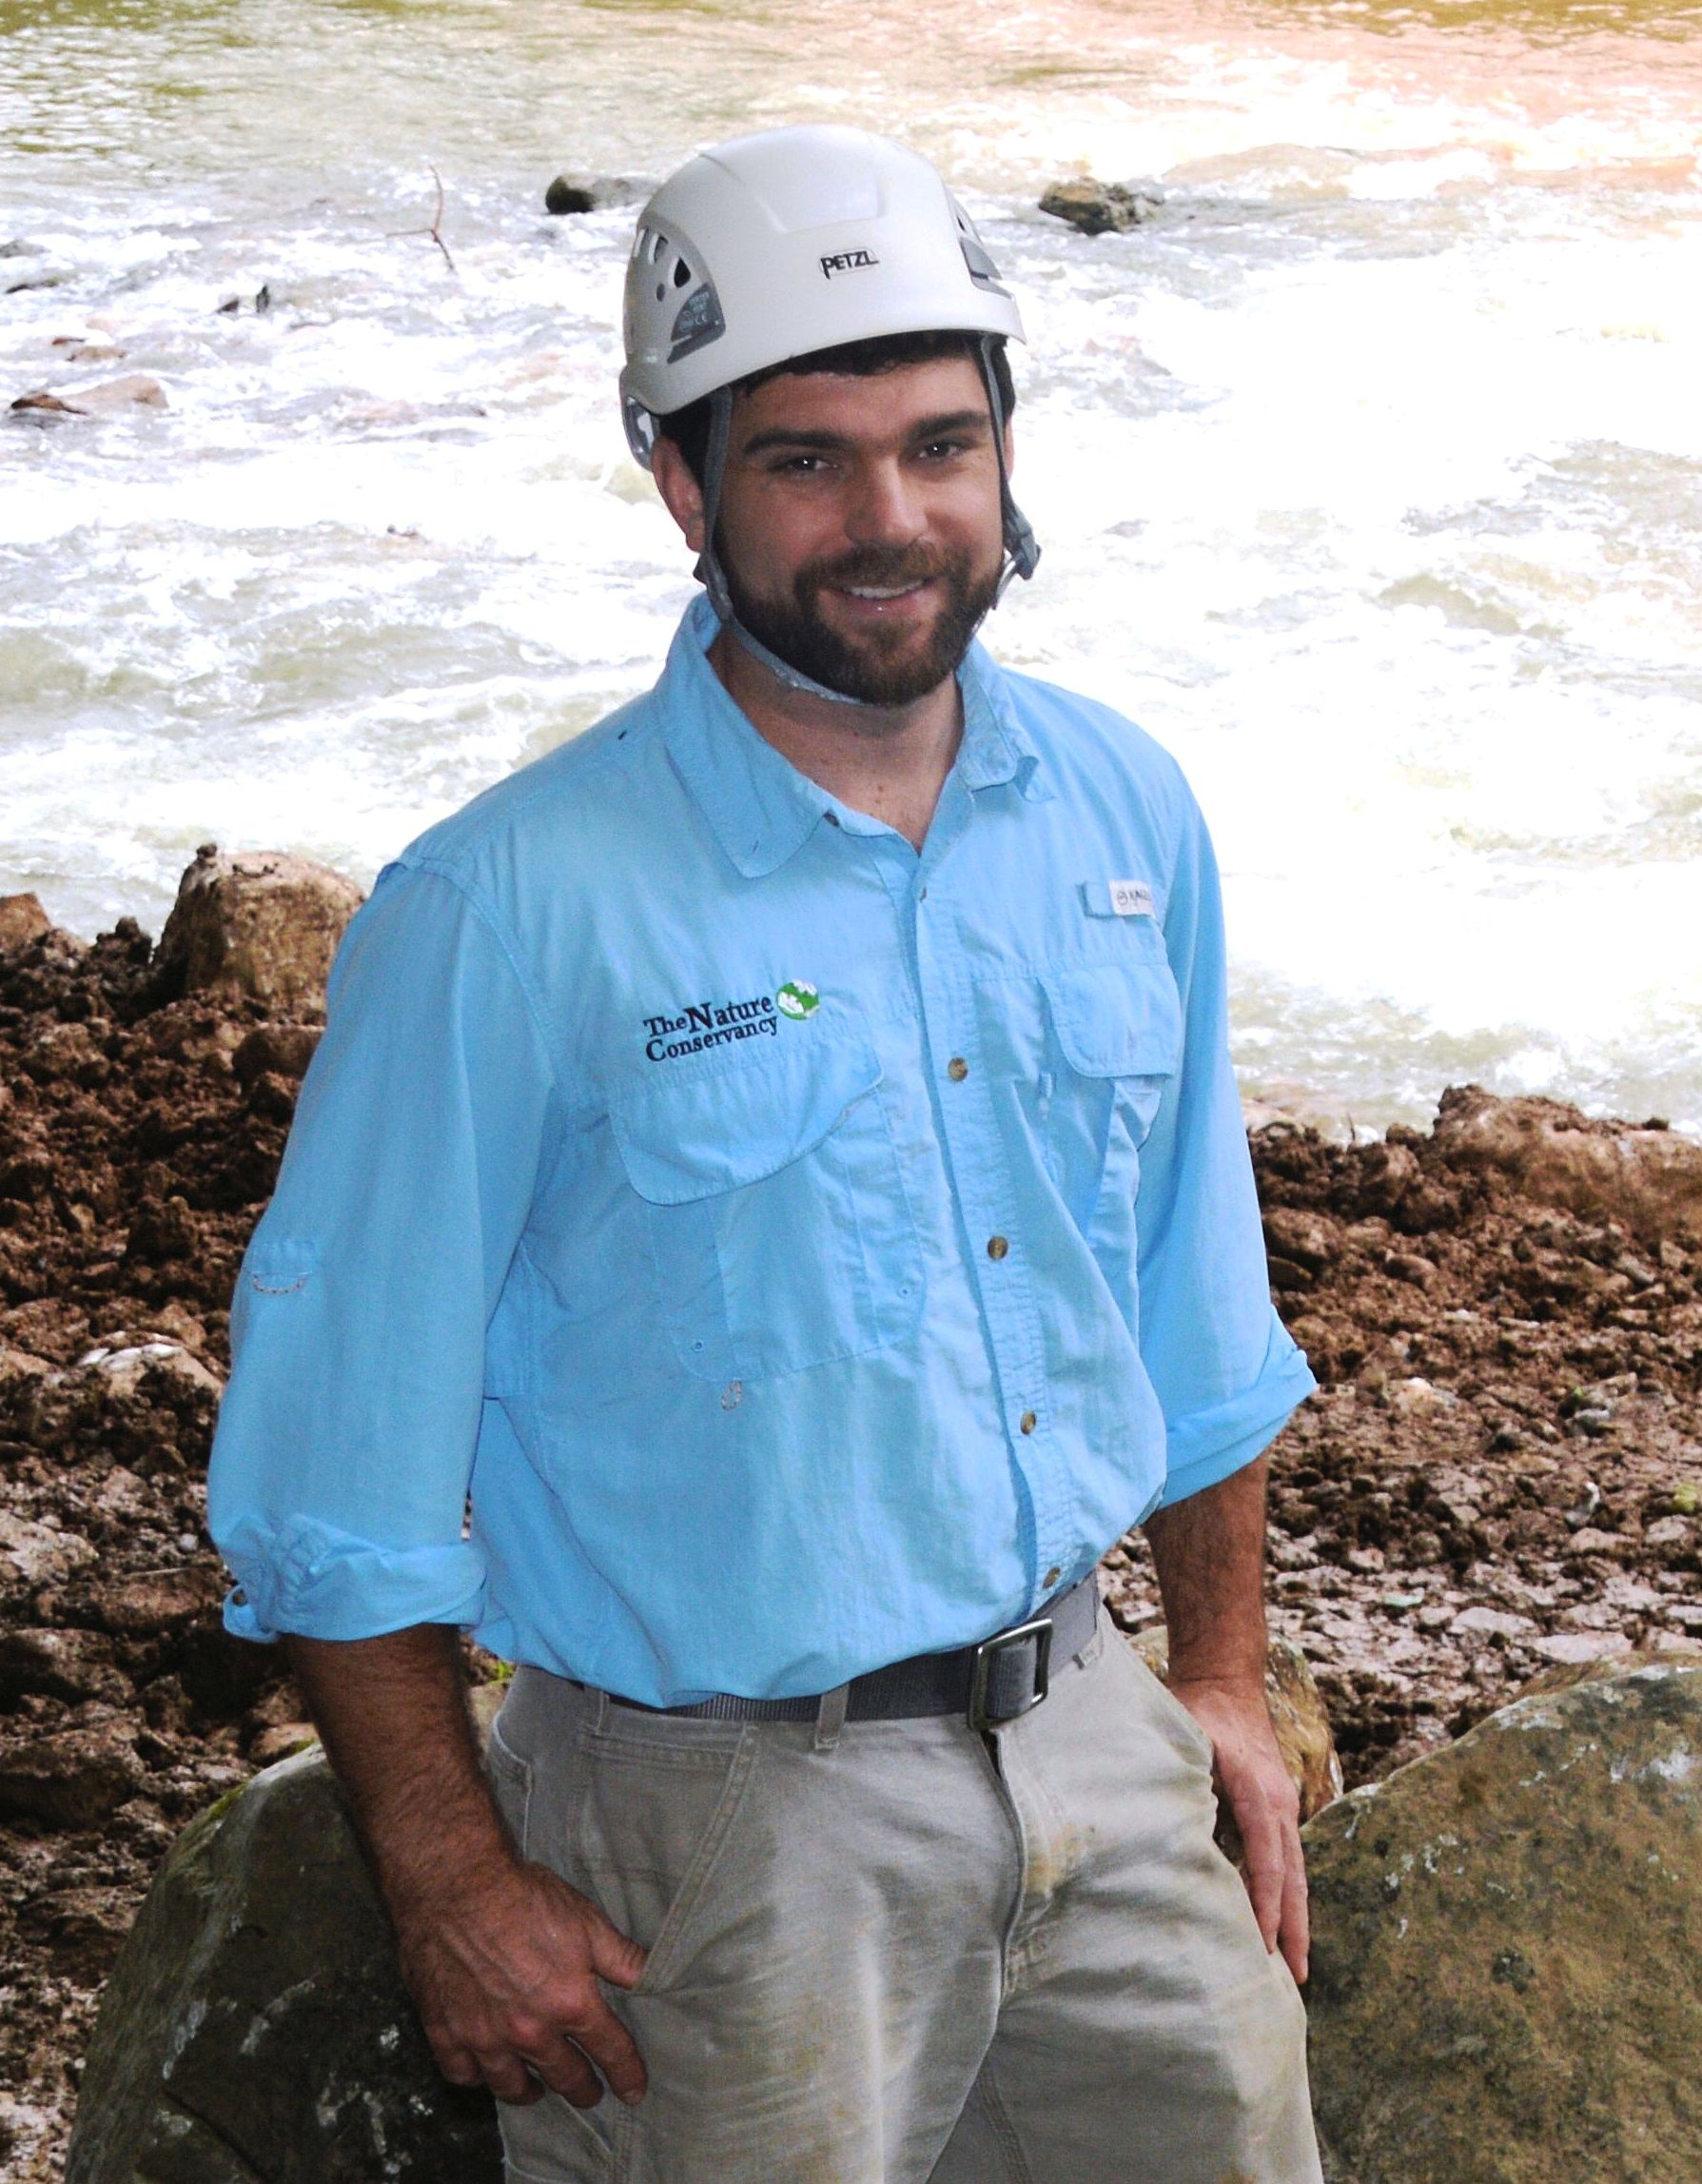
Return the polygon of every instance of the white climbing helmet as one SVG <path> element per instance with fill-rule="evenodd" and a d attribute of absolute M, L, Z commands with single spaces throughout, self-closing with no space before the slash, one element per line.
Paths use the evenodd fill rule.
<path fill-rule="evenodd" d="M 966 212 L 928 160 L 895 142 L 850 127 L 810 125 L 738 138 L 694 157 L 659 187 L 640 213 L 625 285 L 622 406 L 633 452 L 647 467 L 656 416 L 681 407 L 751 374 L 839 344 L 893 334 L 943 330 L 1024 339 L 1020 314 Z"/>
<path fill-rule="evenodd" d="M 856 702 L 779 659 L 739 622 L 718 556 L 716 527 L 735 383 L 756 372 L 849 343 L 910 333 L 958 332 L 970 336 L 993 423 L 1006 561 L 999 595 L 1014 575 L 1031 578 L 1040 556 L 1034 534 L 1011 496 L 1003 443 L 1007 415 L 994 365 L 995 347 L 1005 338 L 1025 339 L 1020 314 L 967 213 L 928 161 L 899 144 L 859 129 L 827 125 L 783 128 L 736 139 L 696 156 L 660 187 L 640 213 L 626 277 L 620 389 L 627 438 L 636 459 L 648 469 L 660 418 L 708 396 L 712 407 L 702 480 L 705 539 L 696 571 L 720 620 L 790 687 L 839 701 Z"/>

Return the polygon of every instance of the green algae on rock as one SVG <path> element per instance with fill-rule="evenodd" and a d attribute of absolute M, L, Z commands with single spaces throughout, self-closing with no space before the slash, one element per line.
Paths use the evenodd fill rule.
<path fill-rule="evenodd" d="M 1653 2184 L 1702 2174 L 1702 2102 L 1694 2068 L 1702 2033 L 1702 1658 L 1639 1658 L 1599 1664 L 1561 1687 L 1531 1690 L 1455 1743 L 1330 1806 L 1305 1830 L 1314 1919 L 1310 2008 L 1314 2100 L 1330 2184 Z"/>
<path fill-rule="evenodd" d="M 439 2076 L 396 1967 L 394 1944 L 324 1759 L 317 1750 L 280 1763 L 205 1813 L 186 1831 L 156 1879 L 108 1985 L 88 2057 L 65 2184 L 498 2184 L 502 2167 L 490 2095 L 451 2087 Z"/>

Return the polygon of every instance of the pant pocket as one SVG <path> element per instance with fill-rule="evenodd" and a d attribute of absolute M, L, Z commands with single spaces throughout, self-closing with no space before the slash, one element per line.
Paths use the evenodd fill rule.
<path fill-rule="evenodd" d="M 587 1729 L 578 1740 L 575 1761 L 580 1780 L 570 1824 L 564 1831 L 561 1870 L 616 1926 L 649 1953 L 636 1993 L 663 1989 L 681 1956 L 694 1912 L 705 1894 L 732 1832 L 755 1757 L 754 1741 L 742 1729 L 720 1723 L 643 1722 L 612 1709 L 604 1729 Z"/>
<path fill-rule="evenodd" d="M 505 2184 L 612 2184 L 615 2169 L 612 2144 L 597 2120 L 603 2108 L 615 2104 L 608 2094 L 597 2111 L 579 2111 L 554 2094 L 548 2094 L 530 2107 L 498 2104 L 505 2163 Z"/>

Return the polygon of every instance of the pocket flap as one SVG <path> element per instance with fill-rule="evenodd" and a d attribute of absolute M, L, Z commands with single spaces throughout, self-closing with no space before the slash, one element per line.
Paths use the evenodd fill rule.
<path fill-rule="evenodd" d="M 1169 1075 L 1178 1068 L 1181 1049 L 1181 1007 L 1178 990 L 1166 960 L 1160 957 L 1129 964 L 1105 964 L 1048 970 L 1042 975 L 1058 1038 L 1067 1062 L 1080 1073 L 1092 1076 Z"/>
<path fill-rule="evenodd" d="M 663 1063 L 653 1075 L 622 1087 L 611 1099 L 611 1123 L 628 1178 L 640 1196 L 655 1205 L 679 1205 L 762 1180 L 812 1151 L 830 1136 L 851 1108 L 873 1091 L 883 1072 L 866 1039 L 851 1039 L 831 1047 L 789 1039 L 787 1026 L 774 1040 L 758 1042 L 769 1051 L 732 1066 L 694 1073 Z"/>

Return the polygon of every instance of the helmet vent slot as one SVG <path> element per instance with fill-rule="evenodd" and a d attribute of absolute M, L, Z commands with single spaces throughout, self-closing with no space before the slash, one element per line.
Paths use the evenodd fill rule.
<path fill-rule="evenodd" d="M 691 284 L 693 277 L 692 268 L 682 257 L 675 264 L 673 275 L 675 287 L 685 287 Z"/>

